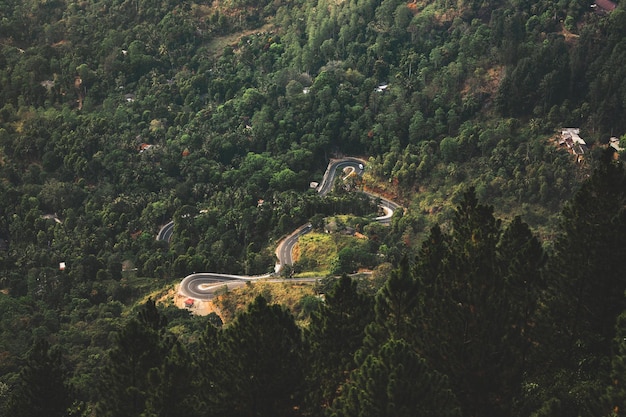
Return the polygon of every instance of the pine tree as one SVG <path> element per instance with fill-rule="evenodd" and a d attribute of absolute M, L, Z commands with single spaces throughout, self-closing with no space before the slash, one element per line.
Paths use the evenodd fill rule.
<path fill-rule="evenodd" d="M 521 320 L 515 327 L 527 329 L 533 319 L 533 313 L 536 309 L 538 303 L 541 290 L 545 289 L 542 271 L 547 259 L 547 256 L 536 236 L 531 231 L 527 224 L 517 215 L 504 231 L 497 247 L 498 262 L 502 267 L 507 293 L 510 297 L 519 303 L 515 306 L 520 309 L 515 316 Z"/>
<path fill-rule="evenodd" d="M 224 399 L 226 395 L 219 385 L 221 381 L 228 378 L 228 364 L 220 351 L 220 345 L 222 337 L 222 329 L 215 326 L 209 322 L 206 326 L 205 330 L 201 337 L 199 349 L 196 359 L 198 370 L 198 379 L 193 383 L 194 391 L 197 393 L 200 409 L 206 411 L 208 415 L 225 415 L 229 409 L 228 405 Z"/>
<path fill-rule="evenodd" d="M 549 259 L 546 276 L 548 289 L 545 304 L 547 308 L 540 344 L 544 352 L 544 375 L 540 382 L 543 387 L 540 410 L 554 404 L 560 405 L 553 415 L 571 415 L 573 411 L 580 415 L 596 415 L 607 412 L 598 401 L 601 392 L 610 378 L 619 380 L 616 375 L 611 376 L 611 360 L 615 372 L 620 353 L 614 357 L 614 340 L 616 336 L 616 327 L 621 333 L 623 323 L 618 321 L 619 315 L 626 310 L 626 276 L 623 271 L 623 260 L 626 256 L 626 174 L 623 164 L 603 157 L 591 175 L 563 210 L 560 234 L 554 246 L 554 252 Z M 613 405 L 620 406 L 618 394 Z"/>
<path fill-rule="evenodd" d="M 180 416 L 191 417 L 203 415 L 200 411 L 199 402 L 193 387 L 193 381 L 197 374 L 196 364 L 180 342 L 173 342 L 171 347 L 160 368 L 153 368 L 148 376 L 149 383 L 151 387 L 147 392 L 146 403 L 146 410 L 141 417 L 176 417 Z"/>
<path fill-rule="evenodd" d="M 169 349 L 168 340 L 161 335 L 163 329 L 156 324 L 165 322 L 158 317 L 158 312 L 149 300 L 144 310 L 139 313 L 138 318 L 133 318 L 129 320 L 117 335 L 115 345 L 108 354 L 107 362 L 103 370 L 97 407 L 99 416 L 124 417 L 138 417 L 145 411 L 147 398 L 152 387 L 148 375 L 159 375 L 159 369 L 163 366 L 165 354 Z"/>
<path fill-rule="evenodd" d="M 167 324 L 167 318 L 160 313 L 157 308 L 154 300 L 150 296 L 142 308 L 138 313 L 138 319 L 145 325 L 155 331 L 160 332 L 166 328 Z"/>
<path fill-rule="evenodd" d="M 344 273 L 327 294 L 321 308 L 311 316 L 311 322 L 306 333 L 308 366 L 307 376 L 309 409 L 315 414 L 321 415 L 323 409 L 329 406 L 337 394 L 338 387 L 345 381 L 346 375 L 355 367 L 354 354 L 361 347 L 366 327 L 373 317 L 372 303 L 370 298 L 357 292 L 357 283 Z"/>
<path fill-rule="evenodd" d="M 605 413 L 616 417 L 626 414 L 626 310 L 618 318 L 616 328 L 616 336 L 614 342 L 616 348 L 616 352 L 612 359 L 610 378 L 610 382 L 603 400 L 603 409 L 612 413 Z"/>
<path fill-rule="evenodd" d="M 72 394 L 72 390 L 68 383 L 62 366 L 60 352 L 52 350 L 48 342 L 43 339 L 39 339 L 34 342 L 32 349 L 28 353 L 25 365 L 19 375 L 18 383 L 13 389 L 8 403 L 7 416 L 24 417 L 64 417 L 69 415 L 69 411 L 74 399 Z"/>
<path fill-rule="evenodd" d="M 538 323 L 542 320 L 540 300 L 545 289 L 543 271 L 547 257 L 539 241 L 520 217 L 515 217 L 504 230 L 496 247 L 496 266 L 504 284 L 500 297 L 503 302 L 494 314 L 499 314 L 501 327 L 494 330 L 499 332 L 502 345 L 498 357 L 499 371 L 494 376 L 500 384 L 497 391 L 500 398 L 500 408 L 511 414 L 523 413 L 520 407 L 524 407 L 522 398 L 529 392 L 522 389 L 525 381 L 536 383 L 535 376 L 543 372 L 545 364 L 541 360 L 536 347 L 541 339 Z"/>
<path fill-rule="evenodd" d="M 288 416 L 296 414 L 294 410 L 300 405 L 300 398 L 303 381 L 301 356 L 302 352 L 302 342 L 301 333 L 292 315 L 278 305 L 268 305 L 265 299 L 259 295 L 248 307 L 246 311 L 237 316 L 236 320 L 221 333 L 219 347 L 220 368 L 216 384 L 221 394 L 220 400 L 228 407 L 229 416 Z"/>
<path fill-rule="evenodd" d="M 599 358 L 610 354 L 617 316 L 626 309 L 626 300 L 623 295 L 626 288 L 626 276 L 623 271 L 623 260 L 626 256 L 626 175 L 622 163 L 603 160 L 564 209 L 562 217 L 561 233 L 555 245 L 554 255 L 550 258 L 548 279 L 551 297 L 550 302 L 552 321 L 557 326 L 553 329 L 555 360 L 567 365 L 584 362 L 594 368 L 598 365 L 589 359 L 593 357 Z"/>
<path fill-rule="evenodd" d="M 333 417 L 443 417 L 460 416 L 460 409 L 446 377 L 431 369 L 423 359 L 403 340 L 390 339 L 376 353 L 368 354 L 361 366 L 352 373 L 349 380 L 342 388 L 339 396 L 332 405 L 329 415 Z"/>
<path fill-rule="evenodd" d="M 418 286 L 409 267 L 408 259 L 404 257 L 399 268 L 392 271 L 389 278 L 376 297 L 374 310 L 375 314 L 374 321 L 367 326 L 363 347 L 358 353 L 357 358 L 376 351 L 379 347 L 390 339 L 403 339 L 409 341 L 415 341 L 417 307 L 419 303 Z"/>
<path fill-rule="evenodd" d="M 533 299 L 539 293 L 541 268 L 545 257 L 538 243 L 526 225 L 517 219 L 502 233 L 500 221 L 494 218 L 492 207 L 479 204 L 474 192 L 471 188 L 464 196 L 456 211 L 451 232 L 444 236 L 439 228 L 433 228 L 429 237 L 424 243 L 419 254 L 414 272 L 423 298 L 416 321 L 419 325 L 417 348 L 436 369 L 450 378 L 451 385 L 457 394 L 464 414 L 471 415 L 509 415 L 520 392 L 527 354 L 531 342 L 528 333 L 537 306 Z"/>

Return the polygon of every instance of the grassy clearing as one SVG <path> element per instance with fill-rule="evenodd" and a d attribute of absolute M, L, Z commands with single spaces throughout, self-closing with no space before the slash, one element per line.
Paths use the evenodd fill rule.
<path fill-rule="evenodd" d="M 337 246 L 332 235 L 320 233 L 310 233 L 300 238 L 298 244 L 298 260 L 299 260 L 305 257 L 316 260 L 320 266 L 325 265 L 330 265 L 330 263 L 337 253 Z"/>
<path fill-rule="evenodd" d="M 267 300 L 269 304 L 278 304 L 289 309 L 298 321 L 306 321 L 308 318 L 308 314 L 303 308 L 302 300 L 307 296 L 311 297 L 315 297 L 314 285 L 308 283 L 288 282 L 290 281 L 280 282 L 257 281 L 252 282 L 221 295 L 213 300 L 215 307 L 219 310 L 219 314 L 225 324 L 233 320 L 239 311 L 244 311 L 247 307 L 257 296 L 261 295 Z"/>
<path fill-rule="evenodd" d="M 337 217 L 333 218 L 333 222 L 337 221 L 344 224 L 340 227 L 333 223 L 333 227 L 341 231 L 334 233 L 311 233 L 301 237 L 295 251 L 294 250 L 296 264 L 294 266 L 295 276 L 300 278 L 309 277 L 323 277 L 330 274 L 334 263 L 337 260 L 338 254 L 343 248 L 349 247 L 354 248 L 361 247 L 367 252 L 367 239 L 362 235 L 342 234 L 346 230 L 344 225 L 353 219 L 348 216 L 342 219 Z M 327 227 L 331 226 L 330 222 Z"/>
<path fill-rule="evenodd" d="M 332 261 L 336 258 L 339 249 L 334 235 L 319 233 L 310 233 L 300 238 L 296 246 L 295 259 L 298 265 L 301 265 L 304 271 L 296 274 L 297 277 L 310 277 L 325 276 L 329 274 Z"/>
<path fill-rule="evenodd" d="M 322 269 L 318 271 L 306 271 L 295 274 L 294 275 L 295 278 L 323 278 L 329 275 L 331 270 L 327 269 Z"/>
<path fill-rule="evenodd" d="M 221 56 L 225 47 L 236 47 L 240 39 L 244 36 L 246 36 L 261 32 L 268 32 L 276 29 L 273 23 L 269 22 L 259 28 L 239 32 L 214 38 L 208 43 L 207 48 L 211 56 L 215 58 Z"/>

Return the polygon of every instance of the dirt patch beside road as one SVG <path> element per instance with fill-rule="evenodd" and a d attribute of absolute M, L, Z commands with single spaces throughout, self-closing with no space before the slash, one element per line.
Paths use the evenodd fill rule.
<path fill-rule="evenodd" d="M 174 304 L 179 308 L 185 308 L 189 310 L 192 314 L 197 315 L 204 316 L 214 312 L 219 315 L 219 313 L 216 309 L 211 301 L 207 301 L 194 299 L 193 305 L 189 307 L 186 305 L 186 301 L 190 298 L 180 294 L 178 291 L 178 286 L 176 286 L 174 298 Z"/>

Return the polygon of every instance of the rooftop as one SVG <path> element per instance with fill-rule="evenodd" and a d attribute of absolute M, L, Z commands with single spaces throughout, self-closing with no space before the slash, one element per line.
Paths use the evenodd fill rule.
<path fill-rule="evenodd" d="M 594 4 L 592 6 L 593 8 L 598 9 L 605 12 L 610 12 L 614 10 L 617 6 L 613 1 L 609 0 L 595 0 Z"/>
<path fill-rule="evenodd" d="M 623 150 L 624 149 L 620 147 L 620 139 L 616 137 L 611 137 L 609 141 L 609 146 L 613 147 L 618 152 Z"/>

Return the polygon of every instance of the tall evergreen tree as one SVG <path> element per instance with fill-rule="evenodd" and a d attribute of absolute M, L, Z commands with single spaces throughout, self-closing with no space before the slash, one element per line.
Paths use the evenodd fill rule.
<path fill-rule="evenodd" d="M 139 314 L 139 318 L 133 318 L 128 321 L 116 336 L 115 345 L 108 354 L 107 361 L 102 373 L 101 385 L 99 389 L 98 415 L 116 417 L 138 417 L 146 410 L 146 403 L 149 393 L 153 388 L 149 379 L 149 375 L 159 374 L 159 370 L 163 365 L 165 354 L 169 349 L 165 343 L 166 339 L 161 335 L 158 326 L 155 329 L 155 323 L 163 322 L 152 313 L 158 313 L 150 301 Z M 147 315 L 152 320 L 144 320 Z"/>
<path fill-rule="evenodd" d="M 623 295 L 626 289 L 626 276 L 623 271 L 623 260 L 626 255 L 626 175 L 623 164 L 603 158 L 593 173 L 563 210 L 561 228 L 561 233 L 556 242 L 554 252 L 550 259 L 548 276 L 551 299 L 549 300 L 554 328 L 556 361 L 563 362 L 567 365 L 584 362 L 594 368 L 598 365 L 589 361 L 594 357 L 599 359 L 611 353 L 611 342 L 615 334 L 616 319 L 626 308 L 626 300 Z"/>
<path fill-rule="evenodd" d="M 464 196 L 456 211 L 451 232 L 443 236 L 439 228 L 434 228 L 422 246 L 415 268 L 416 278 L 420 285 L 423 298 L 416 321 L 419 325 L 417 347 L 437 370 L 449 376 L 453 389 L 457 393 L 464 415 L 506 415 L 511 413 L 520 392 L 526 357 L 530 342 L 528 332 L 536 306 L 531 297 L 537 295 L 544 256 L 538 243 L 533 237 L 527 226 L 516 218 L 503 234 L 499 220 L 495 219 L 492 207 L 479 204 L 472 188 Z"/>
<path fill-rule="evenodd" d="M 376 296 L 374 311 L 375 315 L 374 321 L 367 326 L 363 347 L 358 354 L 360 358 L 375 351 L 390 339 L 403 339 L 407 341 L 415 341 L 416 324 L 415 320 L 417 308 L 419 303 L 417 284 L 410 269 L 408 259 L 404 257 L 399 268 L 392 271 L 387 281 Z"/>
<path fill-rule="evenodd" d="M 138 313 L 138 319 L 146 326 L 155 331 L 160 332 L 164 330 L 167 324 L 167 318 L 158 311 L 155 301 L 150 297 L 143 306 Z"/>
<path fill-rule="evenodd" d="M 65 372 L 62 365 L 60 352 L 52 350 L 48 342 L 43 339 L 35 341 L 27 356 L 25 365 L 20 372 L 18 381 L 11 394 L 5 415 L 20 417 L 64 417 L 69 415 L 70 408 L 74 400 L 72 390 L 67 381 Z"/>
<path fill-rule="evenodd" d="M 172 347 L 167 354 L 160 368 L 153 368 L 147 377 L 151 388 L 147 390 L 146 407 L 143 417 L 175 417 L 182 416 L 191 417 L 203 415 L 200 410 L 205 411 L 200 406 L 198 398 L 194 389 L 193 382 L 197 375 L 197 365 L 180 342 L 173 342 Z"/>
<path fill-rule="evenodd" d="M 308 366 L 307 377 L 309 407 L 311 412 L 317 415 L 321 415 L 322 410 L 330 405 L 337 394 L 340 384 L 344 382 L 347 374 L 355 367 L 354 354 L 362 345 L 366 325 L 373 319 L 372 299 L 357 292 L 357 283 L 344 273 L 331 290 L 325 295 L 324 302 L 319 310 L 312 314 L 311 321 L 306 334 Z"/>
<path fill-rule="evenodd" d="M 626 411 L 626 310 L 618 318 L 616 326 L 616 336 L 614 340 L 615 353 L 611 362 L 610 382 L 606 393 L 603 398 L 603 409 L 606 415 L 611 415 L 615 417 L 623 415 Z"/>
<path fill-rule="evenodd" d="M 329 415 L 335 417 L 411 417 L 417 416 L 432 417 L 460 416 L 460 409 L 446 377 L 429 367 L 426 361 L 422 358 L 403 340 L 390 339 L 375 353 L 369 354 L 358 368 L 350 375 L 350 379 L 342 388 L 339 396 L 332 405 Z"/>
<path fill-rule="evenodd" d="M 545 304 L 547 308 L 545 326 L 540 346 L 544 348 L 545 353 L 543 362 L 545 369 L 542 381 L 541 409 L 545 408 L 548 403 L 560 405 L 551 415 L 569 415 L 573 412 L 590 416 L 605 412 L 598 400 L 603 388 L 611 376 L 611 361 L 618 361 L 620 353 L 615 354 L 613 341 L 616 335 L 616 327 L 620 332 L 623 323 L 618 322 L 619 315 L 626 310 L 626 276 L 623 271 L 623 260 L 626 256 L 626 172 L 622 163 L 613 160 L 605 155 L 574 197 L 565 207 L 562 214 L 561 233 L 558 237 L 548 263 L 546 276 L 548 288 Z M 619 406 L 619 395 L 614 405 Z"/>
<path fill-rule="evenodd" d="M 219 347 L 220 372 L 217 387 L 221 392 L 223 404 L 228 405 L 228 414 L 234 417 L 239 416 L 286 416 L 295 415 L 300 403 L 301 390 L 303 382 L 301 357 L 302 353 L 302 342 L 301 333 L 292 315 L 278 305 L 269 305 L 263 297 L 259 296 L 248 307 L 246 311 L 238 315 L 235 321 L 221 333 Z"/>
<path fill-rule="evenodd" d="M 228 366 L 221 354 L 220 349 L 220 341 L 222 337 L 222 329 L 215 326 L 209 322 L 206 327 L 200 339 L 200 343 L 196 360 L 198 371 L 198 379 L 193 383 L 194 389 L 198 396 L 198 400 L 201 409 L 206 411 L 210 415 L 223 415 L 228 412 L 228 406 L 224 399 L 226 395 L 219 385 L 219 381 L 225 380 L 228 376 Z"/>
<path fill-rule="evenodd" d="M 520 217 L 516 216 L 513 220 L 505 229 L 497 245 L 498 264 L 502 266 L 501 270 L 504 278 L 507 295 L 517 303 L 512 307 L 519 309 L 515 314 L 516 318 L 520 320 L 516 325 L 523 333 L 527 333 L 529 328 L 532 324 L 541 293 L 545 286 L 542 271 L 547 260 L 547 256 L 538 239 Z"/>

